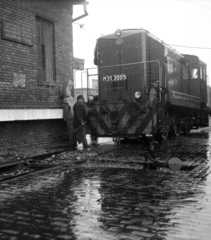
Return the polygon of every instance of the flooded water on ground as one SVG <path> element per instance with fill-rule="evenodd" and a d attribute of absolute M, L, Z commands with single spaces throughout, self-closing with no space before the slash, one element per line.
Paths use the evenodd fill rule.
<path fill-rule="evenodd" d="M 200 181 L 183 178 L 169 171 L 152 171 L 117 169 L 74 169 L 76 170 L 63 169 L 46 174 L 42 176 L 30 177 L 28 181 L 20 180 L 15 184 L 14 183 L 1 186 L 0 199 L 0 206 L 1 210 L 0 217 L 0 235 L 1 239 L 35 239 L 122 239 L 208 239 L 211 233 L 210 224 L 211 219 L 210 215 L 211 209 L 210 195 L 211 193 L 210 186 L 211 180 L 210 178 L 205 181 Z"/>
<path fill-rule="evenodd" d="M 156 146 L 156 159 L 168 159 L 175 155 L 188 164 L 199 164 L 199 168 L 189 171 L 183 171 L 173 172 L 166 168 L 154 170 L 143 170 L 135 167 L 135 160 L 143 158 L 143 154 L 148 148 L 148 144 L 121 144 L 117 146 L 112 143 L 105 144 L 105 149 L 111 149 L 111 154 L 106 157 L 113 161 L 121 162 L 121 167 L 114 164 L 104 167 L 97 164 L 97 159 L 92 167 L 88 163 L 76 168 L 67 167 L 37 174 L 6 183 L 0 185 L 0 239 L 21 240 L 40 239 L 52 240 L 56 239 L 103 240 L 147 240 L 151 239 L 158 240 L 209 240 L 211 235 L 211 186 L 210 161 L 210 132 L 204 131 L 199 133 L 195 131 L 188 137 L 181 137 L 171 140 L 165 141 L 160 145 Z M 134 159 L 134 168 L 128 168 L 125 162 L 133 162 Z"/>

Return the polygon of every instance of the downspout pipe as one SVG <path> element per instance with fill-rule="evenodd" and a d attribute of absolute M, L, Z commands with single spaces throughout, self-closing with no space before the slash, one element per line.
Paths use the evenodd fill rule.
<path fill-rule="evenodd" d="M 86 2 L 81 2 L 82 5 L 83 3 L 84 9 L 84 14 L 72 20 L 72 22 L 74 22 L 87 16 L 88 16 L 87 8 L 88 2 L 84 1 Z"/>

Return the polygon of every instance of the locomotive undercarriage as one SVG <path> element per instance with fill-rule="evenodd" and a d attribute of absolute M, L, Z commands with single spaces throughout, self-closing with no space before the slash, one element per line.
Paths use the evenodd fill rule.
<path fill-rule="evenodd" d="M 196 129 L 199 127 L 204 127 L 208 126 L 208 119 L 207 110 L 202 104 L 202 108 L 197 110 L 195 109 L 183 108 L 175 106 L 169 105 L 166 109 L 166 113 L 169 118 L 169 131 L 164 131 L 162 134 L 162 138 L 167 138 L 169 134 L 176 136 L 179 136 L 182 131 L 184 135 L 186 135 L 190 133 L 191 129 Z"/>
<path fill-rule="evenodd" d="M 160 115 L 157 107 L 151 108 L 141 108 L 140 104 L 133 102 L 120 102 L 118 103 L 114 103 L 99 105 L 101 104 L 96 104 L 91 106 L 92 111 L 89 117 L 87 124 L 92 136 L 95 137 L 112 137 L 114 141 L 118 141 L 121 138 L 138 138 L 141 136 L 148 134 L 154 135 L 159 139 L 166 139 L 169 135 L 178 136 L 183 132 L 184 136 L 190 133 L 191 129 L 196 129 L 199 127 L 208 126 L 208 117 L 206 108 L 197 109 L 192 109 L 179 106 L 173 106 L 169 104 L 166 104 L 165 109 L 165 117 Z"/>

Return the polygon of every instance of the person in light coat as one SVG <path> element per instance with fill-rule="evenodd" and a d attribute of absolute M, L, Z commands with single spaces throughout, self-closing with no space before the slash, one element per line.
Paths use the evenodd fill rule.
<path fill-rule="evenodd" d="M 77 145 L 76 137 L 75 137 L 73 125 L 73 121 L 74 115 L 73 110 L 73 106 L 76 102 L 77 100 L 72 96 L 73 86 L 74 85 L 66 85 L 64 88 L 63 99 L 64 97 L 63 104 L 63 117 L 64 119 L 67 123 L 67 132 L 69 140 L 69 146 L 72 148 L 76 147 Z"/>

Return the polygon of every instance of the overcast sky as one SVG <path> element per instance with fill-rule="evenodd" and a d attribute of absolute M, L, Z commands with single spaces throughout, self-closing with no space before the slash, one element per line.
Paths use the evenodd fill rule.
<path fill-rule="evenodd" d="M 85 59 L 85 68 L 94 67 L 93 62 L 94 50 L 96 39 L 102 35 L 104 35 L 115 32 L 118 28 L 122 29 L 135 28 L 141 28 L 145 29 L 177 50 L 178 52 L 183 53 L 197 55 L 202 60 L 207 63 L 208 73 L 211 83 L 211 0 L 88 0 L 89 4 L 87 8 L 88 10 L 88 16 L 74 23 L 73 22 L 74 46 L 74 56 L 76 57 Z M 74 18 L 84 13 L 83 10 L 83 6 L 74 6 Z M 76 87 L 80 87 L 79 75 L 77 75 L 77 82 Z M 81 29 L 79 24 L 85 24 Z M 179 46 L 174 46 L 170 44 L 179 45 Z M 178 47 L 180 46 L 186 46 L 188 47 Z"/>

